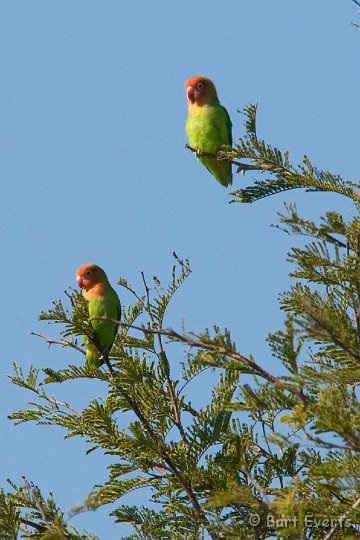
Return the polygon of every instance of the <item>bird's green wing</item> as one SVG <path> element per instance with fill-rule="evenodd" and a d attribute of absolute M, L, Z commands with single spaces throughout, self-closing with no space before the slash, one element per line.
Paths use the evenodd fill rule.
<path fill-rule="evenodd" d="M 225 121 L 227 129 L 229 141 L 229 145 L 232 146 L 233 141 L 232 136 L 232 123 L 228 112 L 226 108 L 221 105 L 221 109 L 223 110 Z"/>
<path fill-rule="evenodd" d="M 114 320 L 119 320 L 120 312 L 120 301 L 115 291 L 112 288 L 107 295 L 98 300 L 94 301 L 94 305 L 89 307 L 89 314 L 90 312 L 90 307 L 92 307 L 91 311 L 94 313 L 90 316 L 97 317 L 107 317 Z M 94 322 L 93 326 L 100 345 L 107 348 L 111 347 L 116 334 L 117 327 L 116 323 L 109 321 L 92 321 Z M 93 304 L 93 301 L 89 303 Z"/>

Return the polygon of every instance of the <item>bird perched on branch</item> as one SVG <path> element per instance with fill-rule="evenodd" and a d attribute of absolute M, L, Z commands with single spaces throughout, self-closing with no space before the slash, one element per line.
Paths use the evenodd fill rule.
<path fill-rule="evenodd" d="M 76 272 L 77 285 L 82 289 L 82 293 L 84 297 L 88 302 L 89 317 L 106 317 L 118 321 L 121 315 L 121 305 L 117 294 L 110 284 L 104 270 L 95 264 L 90 264 L 82 265 Z M 97 342 L 98 347 L 90 341 L 87 336 L 83 336 L 84 341 L 86 348 L 86 361 L 88 365 L 99 367 L 104 363 L 102 356 L 109 353 L 114 341 L 117 331 L 118 326 L 115 322 L 102 320 L 92 320 L 91 323 Z"/>
<path fill-rule="evenodd" d="M 186 131 L 190 144 L 199 154 L 198 159 L 221 184 L 226 187 L 232 184 L 232 176 L 231 163 L 224 161 L 220 161 L 216 159 L 216 155 L 224 145 L 232 147 L 232 124 L 227 110 L 220 104 L 215 86 L 211 80 L 202 76 L 194 76 L 187 80 L 185 86 L 188 102 L 188 115 L 186 123 Z M 210 156 L 201 156 L 201 153 L 214 154 L 214 157 Z"/>

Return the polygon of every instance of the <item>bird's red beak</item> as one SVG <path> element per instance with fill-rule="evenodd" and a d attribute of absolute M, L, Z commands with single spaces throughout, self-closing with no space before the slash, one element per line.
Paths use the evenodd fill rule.
<path fill-rule="evenodd" d="M 188 99 L 193 103 L 195 102 L 195 91 L 194 87 L 190 86 L 187 86 L 186 90 Z"/>
<path fill-rule="evenodd" d="M 80 288 L 83 288 L 84 284 L 83 282 L 83 278 L 81 276 L 77 276 L 77 283 Z"/>

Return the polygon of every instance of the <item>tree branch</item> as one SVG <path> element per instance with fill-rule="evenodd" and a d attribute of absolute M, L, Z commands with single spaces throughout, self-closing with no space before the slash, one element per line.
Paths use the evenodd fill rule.
<path fill-rule="evenodd" d="M 188 483 L 179 471 L 173 461 L 166 447 L 166 443 L 159 438 L 158 438 L 151 425 L 143 414 L 136 402 L 129 396 L 125 394 L 125 398 L 136 415 L 153 440 L 167 466 L 177 479 L 179 483 L 186 493 L 194 509 L 197 519 L 203 523 L 207 530 L 210 536 L 214 540 L 218 540 L 219 538 L 218 534 L 212 530 L 211 525 L 206 516 L 196 496 L 191 487 L 190 483 Z"/>
<path fill-rule="evenodd" d="M 48 529 L 46 526 L 39 524 L 36 523 L 21 517 L 19 519 L 21 523 L 22 523 L 28 527 L 31 527 L 42 533 L 47 531 Z"/>
<path fill-rule="evenodd" d="M 246 357 L 235 351 L 211 343 L 193 339 L 178 333 L 171 329 L 151 329 L 142 327 L 103 317 L 90 318 L 90 320 L 107 320 L 115 322 L 121 326 L 139 331 L 145 334 L 158 334 L 166 336 L 176 341 L 185 343 L 192 347 L 208 350 L 226 356 L 235 360 L 242 364 L 244 367 L 251 368 L 255 373 L 276 386 L 286 389 L 291 393 L 301 399 L 301 402 L 308 403 L 308 399 L 302 392 L 302 391 L 273 375 L 263 368 L 253 360 Z"/>
<path fill-rule="evenodd" d="M 275 170 L 272 165 L 255 165 L 247 164 L 237 161 L 231 159 L 221 152 L 214 154 L 200 151 L 189 145 L 185 143 L 185 148 L 190 150 L 191 152 L 195 153 L 197 158 L 202 157 L 210 157 L 215 159 L 219 161 L 225 161 L 230 163 L 238 167 L 236 172 L 244 174 L 249 170 L 260 171 L 268 171 Z"/>

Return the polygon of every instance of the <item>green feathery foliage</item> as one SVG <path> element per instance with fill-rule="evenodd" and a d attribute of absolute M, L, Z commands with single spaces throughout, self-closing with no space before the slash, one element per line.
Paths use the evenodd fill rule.
<path fill-rule="evenodd" d="M 88 540 L 98 540 L 98 538 L 85 531 L 81 533 L 72 526 L 68 524 L 64 517 L 64 514 L 57 505 L 51 493 L 45 498 L 37 486 L 23 478 L 23 483 L 20 487 L 9 481 L 12 490 L 7 494 L 2 490 L 0 493 L 0 536 L 1 540 L 16 540 L 20 532 L 24 538 L 29 538 L 47 540 L 82 540 L 85 538 Z"/>
<path fill-rule="evenodd" d="M 118 283 L 133 300 L 123 311 L 118 333 L 106 364 L 99 369 L 84 364 L 83 334 L 96 344 L 84 298 L 72 289 L 39 318 L 58 328 L 55 338 L 37 334 L 51 346 L 71 349 L 72 363 L 60 370 L 31 367 L 27 373 L 16 363 L 10 380 L 31 394 L 30 406 L 9 416 L 16 425 L 25 422 L 62 427 L 65 439 L 79 436 L 88 442 L 87 452 L 101 451 L 111 457 L 107 481 L 96 485 L 83 503 L 64 514 L 51 496 L 45 498 L 37 487 L 25 480 L 21 487 L 12 484 L 0 493 L 0 538 L 5 540 L 19 537 L 60 540 L 95 539 L 89 532 L 77 532 L 69 523 L 74 514 L 108 505 L 110 517 L 116 524 L 131 524 L 134 532 L 123 539 L 136 540 L 264 539 L 269 538 L 322 540 L 360 537 L 360 407 L 359 396 L 360 370 L 360 245 L 359 186 L 329 172 L 316 169 L 306 156 L 298 167 L 291 165 L 289 155 L 258 138 L 256 126 L 256 106 L 245 107 L 245 135 L 230 153 L 221 153 L 220 159 L 250 159 L 250 167 L 271 177 L 234 192 L 235 202 L 250 202 L 291 189 L 304 188 L 309 191 L 331 191 L 348 197 L 354 202 L 354 216 L 347 220 L 337 211 L 329 211 L 317 222 L 299 215 L 295 204 L 287 204 L 276 226 L 287 234 L 307 239 L 299 246 L 294 246 L 289 253 L 293 285 L 280 296 L 280 308 L 284 313 L 284 327 L 268 336 L 268 357 L 259 359 L 242 354 L 228 329 L 205 329 L 198 333 L 173 330 L 163 325 L 174 295 L 190 274 L 189 263 L 177 257 L 167 287 L 154 275 L 150 284 L 142 271 L 140 292 L 124 278 Z M 104 395 L 93 399 L 80 411 L 61 398 L 61 385 L 76 379 L 97 379 L 103 383 Z M 196 391 L 210 370 L 216 378 L 207 399 L 200 403 Z M 148 503 L 138 507 L 126 504 L 127 493 L 140 490 Z"/>
<path fill-rule="evenodd" d="M 291 163 L 288 151 L 283 152 L 262 139 L 258 138 L 256 124 L 257 105 L 250 104 L 242 110 L 245 117 L 244 125 L 246 132 L 245 136 L 240 139 L 231 152 L 222 151 L 217 158 L 233 161 L 239 166 L 238 172 L 245 172 L 249 166 L 238 162 L 239 159 L 247 159 L 251 161 L 250 170 L 258 170 L 270 177 L 265 180 L 257 180 L 250 186 L 231 192 L 236 198 L 230 202 L 252 203 L 266 197 L 286 191 L 298 188 L 304 188 L 308 191 L 325 191 L 336 192 L 352 199 L 359 208 L 360 202 L 360 196 L 358 192 L 360 184 L 342 179 L 339 175 L 316 168 L 307 156 L 304 156 L 302 163 L 296 167 Z"/>
<path fill-rule="evenodd" d="M 163 327 L 164 318 L 175 293 L 190 273 L 189 263 L 176 257 L 169 286 L 163 287 L 156 276 L 150 288 L 142 271 L 143 292 L 138 292 L 123 278 L 119 282 L 135 299 L 123 313 L 122 323 L 109 358 L 111 369 L 85 366 L 79 336 L 91 331 L 83 298 L 73 291 L 67 294 L 68 307 L 58 300 L 49 311 L 41 314 L 41 320 L 62 325 L 57 339 L 42 336 L 48 343 L 71 348 L 79 361 L 60 370 L 45 368 L 41 379 L 39 369 L 31 368 L 27 374 L 16 364 L 12 381 L 35 395 L 28 409 L 11 414 L 14 423 L 32 422 L 63 427 L 66 438 L 80 436 L 88 442 L 88 452 L 101 450 L 113 457 L 107 481 L 94 487 L 84 503 L 68 513 L 68 520 L 75 513 L 110 504 L 110 514 L 116 523 L 131 523 L 135 532 L 126 538 L 170 539 L 179 538 L 295 538 L 356 537 L 360 512 L 359 459 L 360 409 L 357 393 L 360 375 L 359 316 L 360 311 L 358 274 L 360 237 L 358 217 L 347 223 L 338 212 L 328 212 L 318 225 L 299 216 L 295 205 L 288 205 L 277 226 L 288 233 L 310 237 L 308 245 L 290 250 L 289 259 L 293 264 L 294 286 L 282 296 L 281 305 L 286 314 L 285 327 L 268 337 L 271 363 L 244 356 L 238 351 L 229 331 L 215 327 L 214 332 L 180 333 Z M 78 538 L 51 498 L 46 502 L 35 487 L 25 484 L 26 489 L 13 486 L 15 494 L 2 492 L 4 516 L 0 531 L 5 539 L 23 531 L 28 538 Z M 47 392 L 47 386 L 82 378 L 96 378 L 103 382 L 107 391 L 104 397 L 92 400 L 81 412 Z M 209 369 L 218 371 L 218 382 L 211 390 L 208 402 L 194 408 L 191 402 L 194 390 Z M 146 489 L 148 506 L 128 506 L 123 499 L 130 491 Z M 128 425 L 120 427 L 123 412 L 130 413 Z M 174 377 L 174 356 L 182 371 Z M 45 520 L 36 499 L 47 508 Z"/>

